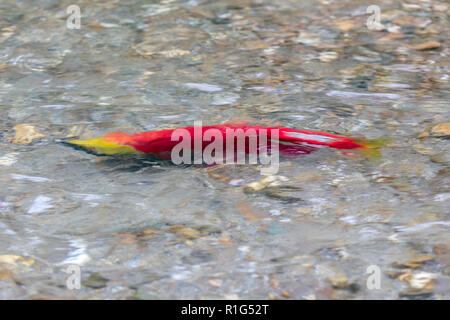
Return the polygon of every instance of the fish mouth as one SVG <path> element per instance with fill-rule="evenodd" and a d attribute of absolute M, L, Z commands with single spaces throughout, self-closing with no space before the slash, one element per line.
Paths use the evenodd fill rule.
<path fill-rule="evenodd" d="M 72 143 L 73 140 L 65 139 L 55 139 L 54 142 L 63 144 L 64 145 L 72 148 L 73 149 L 82 151 L 87 153 L 90 154 L 98 156 L 105 156 L 105 155 L 97 153 L 92 149 L 87 148 L 79 145 L 75 143 Z"/>

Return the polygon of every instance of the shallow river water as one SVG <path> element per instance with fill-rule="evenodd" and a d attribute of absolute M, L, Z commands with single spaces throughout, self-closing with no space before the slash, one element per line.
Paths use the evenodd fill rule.
<path fill-rule="evenodd" d="M 81 12 L 80 28 L 70 29 L 75 21 L 66 10 L 74 1 L 0 1 L 0 9 L 0 277 L 0 299 L 304 299 L 450 299 L 450 162 L 448 10 L 447 1 L 408 0 L 403 2 L 378 1 L 382 26 L 377 30 L 368 26 L 367 2 L 322 0 L 131 1 L 127 0 L 75 1 Z M 380 158 L 350 157 L 330 148 L 299 157 L 283 157 L 275 178 L 279 186 L 264 186 L 258 165 L 186 166 L 99 157 L 59 144 L 58 139 L 75 137 L 90 138 L 113 131 L 136 132 L 193 125 L 195 119 L 207 124 L 223 123 L 234 119 L 247 119 L 260 124 L 313 130 L 367 139 L 388 138 L 392 141 L 381 149 Z M 259 180 L 263 190 L 251 191 L 246 185 Z M 81 276 L 81 288 L 71 287 L 73 276 Z"/>

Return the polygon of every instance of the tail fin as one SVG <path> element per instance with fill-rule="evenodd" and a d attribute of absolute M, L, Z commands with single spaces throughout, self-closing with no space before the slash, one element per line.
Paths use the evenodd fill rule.
<path fill-rule="evenodd" d="M 361 155 L 368 158 L 377 158 L 381 157 L 381 153 L 378 149 L 390 143 L 391 139 L 386 138 L 382 138 L 380 139 L 359 140 L 355 140 L 355 142 L 361 146 L 360 148 L 356 148 L 356 151 Z"/>

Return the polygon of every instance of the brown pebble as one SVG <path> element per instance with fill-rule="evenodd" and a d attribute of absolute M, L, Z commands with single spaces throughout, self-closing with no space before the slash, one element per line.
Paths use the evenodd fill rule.
<path fill-rule="evenodd" d="M 428 50 L 440 48 L 440 43 L 436 41 L 429 41 L 427 42 L 415 45 L 408 45 L 408 48 L 415 50 L 420 50 L 420 51 L 424 50 Z"/>

